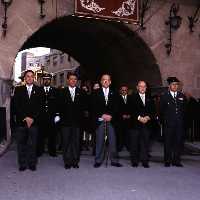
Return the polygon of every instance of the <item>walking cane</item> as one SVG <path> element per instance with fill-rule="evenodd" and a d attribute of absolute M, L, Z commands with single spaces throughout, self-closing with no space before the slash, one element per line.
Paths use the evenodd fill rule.
<path fill-rule="evenodd" d="M 109 152 L 108 147 L 108 125 L 106 121 L 104 121 L 104 156 L 106 156 L 106 164 L 105 162 L 107 168 L 108 165 Z"/>

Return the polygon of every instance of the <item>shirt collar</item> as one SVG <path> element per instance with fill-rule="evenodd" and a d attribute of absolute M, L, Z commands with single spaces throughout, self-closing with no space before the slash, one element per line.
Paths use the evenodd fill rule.
<path fill-rule="evenodd" d="M 69 90 L 71 91 L 76 89 L 76 87 L 74 87 L 68 86 Z"/>
<path fill-rule="evenodd" d="M 34 84 L 30 85 L 27 85 L 26 83 L 26 88 L 28 89 L 32 89 L 33 85 Z"/>
<path fill-rule="evenodd" d="M 145 93 L 143 94 L 139 93 L 140 97 L 143 96 L 141 97 L 145 97 Z"/>

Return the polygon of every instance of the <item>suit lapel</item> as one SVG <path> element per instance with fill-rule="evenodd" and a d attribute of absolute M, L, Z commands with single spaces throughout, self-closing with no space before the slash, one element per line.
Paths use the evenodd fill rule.
<path fill-rule="evenodd" d="M 30 99 L 28 93 L 28 91 L 26 86 L 27 85 L 23 86 L 23 91 L 24 95 L 23 96 L 27 97 L 25 98 L 29 100 Z"/>
<path fill-rule="evenodd" d="M 140 105 L 144 107 L 146 104 L 146 94 L 145 97 L 145 105 L 144 105 L 142 100 L 139 94 L 140 93 L 137 93 L 138 103 L 139 101 Z"/>

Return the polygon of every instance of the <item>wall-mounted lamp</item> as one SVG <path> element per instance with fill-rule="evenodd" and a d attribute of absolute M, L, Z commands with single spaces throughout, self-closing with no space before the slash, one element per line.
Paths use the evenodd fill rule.
<path fill-rule="evenodd" d="M 46 15 L 44 13 L 44 4 L 47 2 L 44 0 L 38 0 L 38 1 L 40 4 L 40 18 L 43 19 Z"/>
<path fill-rule="evenodd" d="M 140 20 L 140 26 L 143 31 L 144 29 L 145 31 L 146 27 L 144 27 L 144 19 L 146 12 L 150 7 L 151 3 L 152 0 L 143 0 L 142 3 L 141 9 Z"/>
<path fill-rule="evenodd" d="M 168 42 L 165 46 L 167 50 L 167 54 L 170 55 L 172 48 L 172 30 L 178 30 L 176 29 L 180 28 L 182 22 L 182 18 L 179 16 L 177 14 L 179 10 L 179 4 L 177 4 L 173 3 L 170 9 L 170 15 L 168 19 L 169 20 L 164 23 L 169 26 L 169 37 Z"/>
<path fill-rule="evenodd" d="M 190 33 L 191 33 L 195 32 L 193 30 L 195 23 L 197 23 L 199 19 L 198 15 L 200 12 L 200 3 L 197 7 L 193 16 L 188 16 L 189 24 Z"/>
<path fill-rule="evenodd" d="M 2 24 L 3 34 L 4 38 L 6 36 L 8 24 L 7 26 L 7 18 L 8 20 L 7 13 L 8 7 L 11 5 L 12 1 L 13 0 L 1 0 L 2 5 L 3 3 L 4 9 L 4 20 Z"/>

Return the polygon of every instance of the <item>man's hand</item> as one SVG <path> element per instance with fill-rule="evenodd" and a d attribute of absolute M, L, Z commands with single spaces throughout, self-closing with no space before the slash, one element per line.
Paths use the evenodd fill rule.
<path fill-rule="evenodd" d="M 27 125 L 28 128 L 30 128 L 34 121 L 32 118 L 28 117 L 27 117 L 22 121 L 25 121 Z"/>
<path fill-rule="evenodd" d="M 141 115 L 138 119 L 141 123 L 146 124 L 148 121 L 146 117 L 141 117 Z"/>
<path fill-rule="evenodd" d="M 105 121 L 108 122 L 110 122 L 112 120 L 112 116 L 107 114 L 103 114 L 101 118 Z"/>
<path fill-rule="evenodd" d="M 150 117 L 149 116 L 141 117 L 141 115 L 138 119 L 141 123 L 146 124 L 150 119 Z"/>
<path fill-rule="evenodd" d="M 125 121 L 125 119 L 130 119 L 130 115 L 122 115 L 122 117 Z"/>

